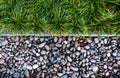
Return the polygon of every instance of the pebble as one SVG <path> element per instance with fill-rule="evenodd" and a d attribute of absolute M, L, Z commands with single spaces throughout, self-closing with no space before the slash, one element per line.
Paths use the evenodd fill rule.
<path fill-rule="evenodd" d="M 54 37 L 54 42 L 57 42 L 58 38 L 56 37 Z"/>
<path fill-rule="evenodd" d="M 29 44 L 29 42 L 30 41 L 26 40 L 26 43 Z"/>
<path fill-rule="evenodd" d="M 67 58 L 69 62 L 72 62 L 72 59 L 68 56 Z"/>
<path fill-rule="evenodd" d="M 107 44 L 108 39 L 105 38 L 104 41 L 105 44 Z"/>
<path fill-rule="evenodd" d="M 89 49 L 90 47 L 89 46 L 85 46 L 85 49 Z"/>
<path fill-rule="evenodd" d="M 82 77 L 85 78 L 89 78 L 90 75 L 88 74 L 82 74 Z"/>
<path fill-rule="evenodd" d="M 28 70 L 25 70 L 25 77 L 30 78 L 30 75 Z"/>
<path fill-rule="evenodd" d="M 32 70 L 32 66 L 31 65 L 27 65 L 26 67 L 28 70 Z"/>
<path fill-rule="evenodd" d="M 107 69 L 107 65 L 104 65 L 104 69 Z"/>
<path fill-rule="evenodd" d="M 117 64 L 120 65 L 120 59 L 118 62 L 117 60 Z"/>
<path fill-rule="evenodd" d="M 0 64 L 3 64 L 5 61 L 2 59 L 0 59 Z"/>
<path fill-rule="evenodd" d="M 50 49 L 51 48 L 47 45 L 45 45 L 45 49 L 49 51 Z"/>
<path fill-rule="evenodd" d="M 46 43 L 44 43 L 46 42 L 42 43 L 38 46 L 41 48 L 44 47 Z"/>
<path fill-rule="evenodd" d="M 73 66 L 69 67 L 72 69 L 70 70 L 77 71 L 78 71 L 78 68 L 76 67 L 71 67 Z"/>
<path fill-rule="evenodd" d="M 67 44 L 67 41 L 64 41 L 65 44 Z"/>
<path fill-rule="evenodd" d="M 0 41 L 0 46 L 5 45 L 8 43 L 6 40 L 4 41 Z"/>
<path fill-rule="evenodd" d="M 110 57 L 111 55 L 111 53 L 109 51 L 107 54 L 107 57 Z"/>
<path fill-rule="evenodd" d="M 0 58 L 2 58 L 2 55 L 0 53 Z"/>
<path fill-rule="evenodd" d="M 96 38 L 94 39 L 95 43 L 98 43 L 99 42 L 98 38 Z"/>
<path fill-rule="evenodd" d="M 107 73 L 104 75 L 109 76 L 109 72 L 105 72 Z"/>
<path fill-rule="evenodd" d="M 80 51 L 83 53 L 85 53 L 87 51 L 83 49 L 83 50 Z"/>
<path fill-rule="evenodd" d="M 79 56 L 80 54 L 80 52 L 76 52 L 76 55 Z"/>
<path fill-rule="evenodd" d="M 57 73 L 57 74 L 60 78 L 63 74 L 64 73 Z"/>
<path fill-rule="evenodd" d="M 93 59 L 92 58 L 91 62 L 94 63 L 97 61 Z"/>
<path fill-rule="evenodd" d="M 33 67 L 33 69 L 37 69 L 39 66 L 36 64 L 34 64 Z"/>
<path fill-rule="evenodd" d="M 98 71 L 98 66 L 93 66 L 92 69 L 95 73 L 96 72 Z"/>
<path fill-rule="evenodd" d="M 80 51 L 82 49 L 79 47 L 77 47 L 77 50 Z"/>
<path fill-rule="evenodd" d="M 20 78 L 20 74 L 17 72 L 16 72 L 13 74 L 14 78 Z"/>
<path fill-rule="evenodd" d="M 61 62 L 64 66 L 67 62 L 65 59 L 62 59 Z"/>
<path fill-rule="evenodd" d="M 40 54 L 38 53 L 36 53 L 36 56 L 40 56 Z"/>
<path fill-rule="evenodd" d="M 47 53 L 44 49 L 42 52 L 41 50 L 41 54 L 44 55 Z"/>
<path fill-rule="evenodd" d="M 113 56 L 117 56 L 117 53 L 113 52 L 112 54 Z"/>

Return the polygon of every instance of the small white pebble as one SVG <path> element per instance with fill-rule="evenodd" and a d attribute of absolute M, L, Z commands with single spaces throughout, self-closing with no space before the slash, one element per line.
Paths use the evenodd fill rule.
<path fill-rule="evenodd" d="M 116 62 L 119 64 L 117 65 L 120 65 L 120 61 Z"/>
<path fill-rule="evenodd" d="M 77 51 L 78 49 L 80 52 L 81 48 L 82 47 L 77 47 Z"/>
<path fill-rule="evenodd" d="M 30 41 L 26 40 L 26 43 L 29 44 L 29 42 Z"/>
<path fill-rule="evenodd" d="M 33 67 L 33 69 L 35 69 L 39 67 L 37 64 L 34 64 Z"/>
<path fill-rule="evenodd" d="M 107 39 L 105 37 L 104 42 L 106 45 L 107 43 Z"/>
<path fill-rule="evenodd" d="M 98 38 L 93 39 L 95 40 L 95 43 L 98 43 L 99 42 Z"/>
<path fill-rule="evenodd" d="M 26 67 L 28 70 L 32 70 L 32 66 L 31 65 L 27 65 Z"/>
<path fill-rule="evenodd" d="M 38 53 L 36 53 L 36 56 L 40 56 L 40 54 Z"/>
<path fill-rule="evenodd" d="M 107 65 L 104 65 L 104 69 L 107 69 Z"/>
<path fill-rule="evenodd" d="M 5 61 L 2 59 L 0 59 L 0 64 L 3 64 Z"/>
<path fill-rule="evenodd" d="M 64 41 L 65 44 L 67 44 L 67 41 Z"/>
<path fill-rule="evenodd" d="M 93 66 L 93 71 L 96 72 L 98 71 L 98 66 Z"/>
<path fill-rule="evenodd" d="M 73 66 L 69 67 L 74 71 L 78 71 L 78 68 L 76 67 L 71 67 Z"/>
<path fill-rule="evenodd" d="M 2 55 L 0 53 L 0 58 L 2 58 Z"/>
<path fill-rule="evenodd" d="M 109 76 L 109 72 L 105 72 L 107 73 L 104 75 Z"/>
<path fill-rule="evenodd" d="M 68 56 L 67 58 L 69 62 L 72 62 L 72 59 Z"/>
<path fill-rule="evenodd" d="M 110 57 L 111 55 L 112 54 L 108 52 L 107 55 L 107 57 Z"/>

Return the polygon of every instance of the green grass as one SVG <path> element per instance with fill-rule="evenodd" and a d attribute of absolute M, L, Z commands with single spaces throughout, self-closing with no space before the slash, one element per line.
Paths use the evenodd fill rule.
<path fill-rule="evenodd" d="M 0 0 L 0 32 L 3 32 L 17 34 L 28 34 L 33 33 L 38 34 L 42 33 L 59 34 L 70 34 L 68 33 L 80 34 L 93 33 L 100 34 L 104 33 L 113 34 L 120 34 L 120 0 Z"/>

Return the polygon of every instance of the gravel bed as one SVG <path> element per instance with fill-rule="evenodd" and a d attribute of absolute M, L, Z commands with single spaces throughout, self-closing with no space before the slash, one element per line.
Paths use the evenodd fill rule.
<path fill-rule="evenodd" d="M 0 39 L 0 78 L 120 78 L 120 40 L 116 37 L 98 37 L 100 38 L 95 37 L 89 38 L 91 37 L 84 37 L 86 38 L 70 36 L 65 37 L 61 36 L 60 37 L 56 36 L 52 37 L 51 36 L 47 37 L 31 36 L 1 36 Z"/>

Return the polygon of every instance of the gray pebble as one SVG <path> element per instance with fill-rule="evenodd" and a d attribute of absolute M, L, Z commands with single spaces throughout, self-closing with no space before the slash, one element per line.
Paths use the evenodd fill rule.
<path fill-rule="evenodd" d="M 85 49 L 89 49 L 90 47 L 89 46 L 85 46 Z"/>
<path fill-rule="evenodd" d="M 57 42 L 58 40 L 58 38 L 56 37 L 54 37 L 54 42 Z"/>
<path fill-rule="evenodd" d="M 44 47 L 46 43 L 44 42 L 39 45 L 40 48 Z"/>
<path fill-rule="evenodd" d="M 44 55 L 48 53 L 44 50 L 42 51 L 41 52 L 42 55 Z"/>
<path fill-rule="evenodd" d="M 30 75 L 28 70 L 25 70 L 25 77 L 30 78 Z"/>
<path fill-rule="evenodd" d="M 0 59 L 0 64 L 3 64 L 5 61 L 2 59 Z"/>
<path fill-rule="evenodd" d="M 71 66 L 71 68 L 70 66 L 71 70 L 76 71 L 78 71 L 78 68 L 76 67 Z"/>
<path fill-rule="evenodd" d="M 31 65 L 27 65 L 26 67 L 28 70 L 32 70 L 32 66 Z"/>
<path fill-rule="evenodd" d="M 96 38 L 94 39 L 95 43 L 98 43 L 99 42 L 98 38 Z"/>
<path fill-rule="evenodd" d="M 93 66 L 92 69 L 95 73 L 96 72 L 98 71 L 98 66 Z"/>
<path fill-rule="evenodd" d="M 50 47 L 47 45 L 45 45 L 45 49 L 48 50 L 50 50 Z"/>
<path fill-rule="evenodd" d="M 80 51 L 81 49 L 81 47 L 77 47 L 77 50 Z"/>
<path fill-rule="evenodd" d="M 13 74 L 14 78 L 20 78 L 20 74 L 17 72 L 16 72 Z"/>

